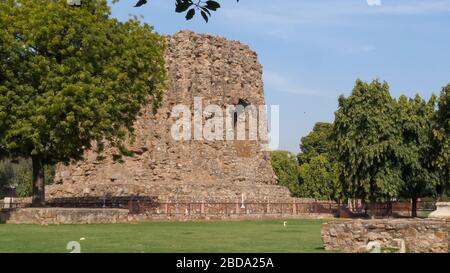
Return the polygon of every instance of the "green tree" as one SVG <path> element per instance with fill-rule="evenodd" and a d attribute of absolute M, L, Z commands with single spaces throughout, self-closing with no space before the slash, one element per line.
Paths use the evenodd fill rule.
<path fill-rule="evenodd" d="M 440 177 L 440 194 L 442 194 L 444 189 L 450 187 L 450 84 L 443 88 L 438 101 L 438 109 L 435 115 L 434 119 L 433 136 L 435 152 L 435 156 L 434 165 L 438 168 Z"/>
<path fill-rule="evenodd" d="M 0 4 L 0 102 L 0 156 L 31 158 L 33 173 L 33 206 L 41 206 L 45 204 L 45 190 L 44 165 L 81 159 L 86 149 L 94 148 L 101 151 L 106 141 L 114 146 L 120 146 L 127 133 L 132 131 L 132 126 L 142 105 L 151 102 L 156 106 L 162 96 L 163 84 L 165 80 L 164 57 L 164 41 L 162 37 L 154 33 L 151 27 L 134 19 L 122 23 L 115 19 L 110 18 L 110 10 L 106 0 L 94 1 L 86 1 L 80 8 L 67 8 L 67 0 L 2 0 Z"/>
<path fill-rule="evenodd" d="M 298 156 L 298 160 L 300 164 L 308 163 L 311 159 L 319 155 L 324 154 L 330 154 L 332 147 L 331 135 L 333 127 L 333 123 L 319 122 L 314 125 L 312 132 L 301 139 L 300 148 L 301 151 Z"/>
<path fill-rule="evenodd" d="M 396 106 L 394 99 L 390 95 L 387 82 L 381 83 L 377 80 L 369 84 L 358 79 L 351 95 L 347 98 L 340 96 L 339 101 L 339 107 L 335 115 L 333 134 L 335 151 L 339 172 L 339 181 L 346 197 L 359 198 L 372 203 L 378 201 L 385 201 L 397 196 L 402 186 L 401 172 L 395 158 L 395 152 L 401 141 L 395 118 Z"/>
<path fill-rule="evenodd" d="M 295 155 L 287 151 L 272 151 L 272 166 L 276 175 L 278 180 L 278 184 L 287 187 L 294 196 L 298 196 L 300 192 L 299 192 L 298 169 L 298 163 Z"/>
<path fill-rule="evenodd" d="M 412 201 L 412 209 L 411 213 L 412 217 L 417 217 L 417 198 L 422 197 L 434 196 L 435 192 L 435 188 L 438 180 L 436 172 L 432 164 L 433 159 L 432 138 L 432 120 L 435 110 L 435 97 L 433 96 L 428 103 L 418 95 L 413 99 L 409 99 L 402 95 L 398 101 L 398 108 L 397 123 L 401 132 L 402 142 L 396 150 L 396 156 L 401 166 L 401 172 L 403 183 L 401 194 L 402 197 L 410 198 Z"/>
<path fill-rule="evenodd" d="M 327 200 L 334 200 L 338 201 L 340 198 L 340 189 L 337 177 L 337 165 L 330 161 L 326 153 L 323 153 L 310 159 L 309 163 L 305 163 L 299 166 L 300 188 L 300 195 L 303 197 Z"/>
<path fill-rule="evenodd" d="M 300 148 L 300 153 L 298 154 L 300 190 L 302 197 L 321 199 L 327 199 L 340 200 L 340 190 L 339 183 L 337 183 L 337 167 L 332 152 L 332 144 L 331 135 L 333 127 L 333 123 L 319 122 L 314 126 L 312 131 L 306 136 L 301 139 Z"/>

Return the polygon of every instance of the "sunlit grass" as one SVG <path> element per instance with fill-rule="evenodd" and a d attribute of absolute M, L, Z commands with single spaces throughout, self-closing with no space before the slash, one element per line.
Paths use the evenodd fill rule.
<path fill-rule="evenodd" d="M 48 226 L 0 224 L 0 252 L 69 252 L 66 248 L 68 241 L 78 241 L 81 245 L 81 252 L 199 252 L 203 253 L 230 252 L 264 252 L 268 253 L 279 252 L 324 252 L 320 235 L 321 220 L 287 220 L 287 226 L 283 226 L 283 220 L 273 220 L 271 221 L 241 221 L 219 222 L 153 222 L 137 224 L 72 225 L 52 225 Z"/>

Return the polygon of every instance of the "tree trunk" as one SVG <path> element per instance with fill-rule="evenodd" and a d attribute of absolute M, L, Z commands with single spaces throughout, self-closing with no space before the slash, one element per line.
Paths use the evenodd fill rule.
<path fill-rule="evenodd" d="M 371 219 L 375 219 L 376 215 L 376 205 L 374 201 L 370 201 L 369 208 L 369 218 Z"/>
<path fill-rule="evenodd" d="M 444 193 L 444 186 L 440 184 L 436 186 L 437 197 L 437 201 L 440 202 L 442 200 Z"/>
<path fill-rule="evenodd" d="M 412 217 L 415 218 L 417 217 L 417 198 L 415 197 L 413 198 L 412 199 L 411 214 Z"/>
<path fill-rule="evenodd" d="M 38 156 L 33 156 L 32 159 L 33 176 L 32 187 L 32 206 L 35 207 L 41 207 L 45 206 L 45 187 L 44 172 L 44 168 L 42 159 Z"/>

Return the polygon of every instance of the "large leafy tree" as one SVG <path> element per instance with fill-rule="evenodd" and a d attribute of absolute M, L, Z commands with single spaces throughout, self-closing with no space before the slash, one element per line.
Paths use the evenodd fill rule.
<path fill-rule="evenodd" d="M 330 139 L 333 127 L 333 123 L 319 122 L 314 125 L 314 126 L 312 131 L 306 136 L 301 138 L 300 149 L 301 150 L 298 156 L 298 160 L 300 164 L 307 163 L 314 157 L 323 154 L 330 154 L 332 146 Z"/>
<path fill-rule="evenodd" d="M 413 99 L 409 99 L 402 95 L 398 101 L 398 108 L 397 122 L 401 135 L 402 144 L 396 149 L 396 155 L 401 167 L 401 173 L 403 184 L 401 196 L 412 199 L 412 208 L 411 215 L 417 218 L 417 198 L 434 195 L 435 187 L 438 181 L 435 169 L 432 164 L 433 160 L 432 137 L 432 120 L 435 110 L 435 97 L 433 96 L 428 103 L 418 95 Z"/>
<path fill-rule="evenodd" d="M 294 196 L 298 196 L 300 192 L 299 191 L 298 168 L 298 163 L 295 155 L 287 151 L 273 151 L 271 159 L 272 159 L 272 166 L 276 175 L 278 180 L 278 184 L 287 187 Z"/>
<path fill-rule="evenodd" d="M 81 159 L 84 151 L 91 148 L 93 143 L 97 143 L 96 148 L 101 149 L 105 140 L 118 147 L 128 132 L 132 132 L 132 125 L 142 105 L 150 101 L 156 103 L 160 100 L 165 79 L 163 38 L 153 32 L 150 26 L 141 24 L 135 19 L 122 23 L 110 17 L 110 10 L 106 0 L 92 1 L 85 1 L 81 7 L 74 8 L 68 7 L 66 0 L 2 0 L 0 4 L 0 152 L 2 156 L 32 158 L 33 178 L 33 206 L 43 206 L 45 201 L 44 178 L 44 165 Z"/>
<path fill-rule="evenodd" d="M 438 101 L 438 109 L 435 115 L 434 121 L 433 136 L 434 144 L 436 155 L 434 162 L 439 171 L 440 177 L 440 184 L 442 189 L 447 188 L 450 186 L 450 84 L 443 88 Z M 441 194 L 443 190 L 441 190 Z"/>
<path fill-rule="evenodd" d="M 339 172 L 339 180 L 347 197 L 358 198 L 371 202 L 382 201 L 398 196 L 402 185 L 401 172 L 395 160 L 396 150 L 401 141 L 395 118 L 396 110 L 395 100 L 390 96 L 388 83 L 382 83 L 377 80 L 370 83 L 357 80 L 351 95 L 345 99 L 342 95 L 339 99 L 339 108 L 335 114 L 335 119 L 333 133 L 334 144 Z"/>

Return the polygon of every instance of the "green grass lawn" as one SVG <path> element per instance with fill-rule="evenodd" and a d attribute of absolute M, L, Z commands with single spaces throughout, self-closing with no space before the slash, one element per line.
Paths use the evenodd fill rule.
<path fill-rule="evenodd" d="M 66 248 L 68 241 L 77 241 L 81 243 L 81 252 L 198 252 L 202 253 L 231 252 L 263 252 L 267 253 L 276 252 L 324 252 L 320 235 L 320 227 L 323 222 L 319 220 L 287 220 L 287 226 L 283 228 L 283 220 L 274 220 L 272 221 L 241 221 L 219 222 L 155 222 L 136 224 L 73 225 L 52 225 L 48 226 L 0 224 L 0 252 L 69 252 Z M 86 239 L 80 241 L 80 237 Z"/>

